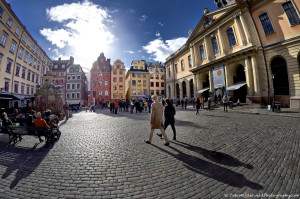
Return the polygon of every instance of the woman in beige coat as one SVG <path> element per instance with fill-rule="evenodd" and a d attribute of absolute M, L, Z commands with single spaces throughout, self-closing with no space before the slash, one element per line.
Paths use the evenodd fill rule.
<path fill-rule="evenodd" d="M 152 139 L 153 135 L 155 129 L 160 129 L 164 139 L 165 139 L 165 145 L 168 146 L 169 144 L 169 142 L 164 130 L 162 123 L 163 115 L 163 107 L 162 103 L 157 100 L 157 95 L 153 95 L 152 98 L 153 102 L 154 101 L 151 106 L 151 116 L 150 123 L 151 129 L 150 133 L 149 140 L 144 140 L 146 143 L 151 144 Z"/>

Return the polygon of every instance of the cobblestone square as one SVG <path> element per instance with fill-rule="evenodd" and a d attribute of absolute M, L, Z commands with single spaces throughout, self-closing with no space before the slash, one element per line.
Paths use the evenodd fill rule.
<path fill-rule="evenodd" d="M 68 121 L 61 123 L 62 136 L 56 143 L 46 148 L 44 143 L 38 143 L 38 138 L 25 136 L 23 140 L 14 146 L 8 146 L 8 135 L 0 134 L 0 198 L 215 198 L 234 197 L 241 198 L 242 194 L 248 198 L 254 198 L 256 194 L 298 194 L 299 198 L 300 174 L 299 154 L 300 127 L 299 118 L 283 117 L 240 113 L 231 111 L 224 113 L 221 109 L 211 111 L 201 110 L 199 115 L 195 115 L 195 111 L 190 107 L 186 110 L 177 107 L 176 121 L 177 141 L 172 141 L 172 131 L 169 126 L 166 132 L 171 142 L 170 146 L 164 146 L 164 141 L 155 134 L 151 145 L 142 142 L 148 138 L 150 130 L 149 123 L 150 113 L 131 114 L 127 112 L 120 112 L 116 115 L 112 114 L 107 110 L 96 111 L 96 113 L 84 112 L 75 113 Z"/>

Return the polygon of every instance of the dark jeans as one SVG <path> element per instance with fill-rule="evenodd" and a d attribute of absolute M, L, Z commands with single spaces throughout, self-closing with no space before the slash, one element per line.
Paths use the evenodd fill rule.
<path fill-rule="evenodd" d="M 225 107 L 226 109 L 226 113 L 227 111 L 227 103 L 223 103 L 224 107 L 224 113 L 225 111 Z"/>
<path fill-rule="evenodd" d="M 170 126 L 171 124 L 171 127 L 173 131 L 173 137 L 176 138 L 176 135 L 175 122 L 174 120 L 170 120 L 166 119 L 164 123 L 164 129 L 165 131 L 169 124 Z"/>
<path fill-rule="evenodd" d="M 115 108 L 115 114 L 117 114 L 118 108 Z"/>

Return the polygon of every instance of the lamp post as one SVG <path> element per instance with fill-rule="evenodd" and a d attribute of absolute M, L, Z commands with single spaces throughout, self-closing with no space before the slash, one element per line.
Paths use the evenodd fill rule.
<path fill-rule="evenodd" d="M 274 112 L 275 105 L 274 96 L 274 82 L 275 74 L 272 74 L 272 79 L 273 89 L 273 93 L 272 106 L 272 112 Z"/>

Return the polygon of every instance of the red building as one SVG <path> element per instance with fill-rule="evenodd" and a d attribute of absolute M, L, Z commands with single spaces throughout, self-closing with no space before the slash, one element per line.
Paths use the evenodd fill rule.
<path fill-rule="evenodd" d="M 106 102 L 111 100 L 111 70 L 110 59 L 106 59 L 106 58 L 103 53 L 101 53 L 97 60 L 93 64 L 93 66 L 90 72 L 91 76 L 90 87 L 89 104 L 98 104 L 101 102 Z"/>

